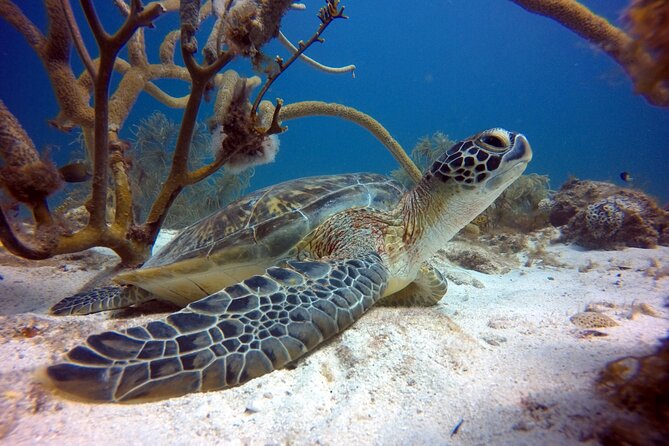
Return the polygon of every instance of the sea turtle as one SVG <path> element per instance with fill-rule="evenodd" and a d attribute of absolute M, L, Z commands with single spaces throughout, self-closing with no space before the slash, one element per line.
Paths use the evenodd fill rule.
<path fill-rule="evenodd" d="M 45 374 L 58 390 L 80 399 L 108 402 L 157 400 L 193 392 L 221 389 L 238 385 L 290 363 L 349 326 L 379 300 L 401 303 L 434 304 L 446 293 L 446 279 L 426 261 L 455 234 L 495 200 L 497 196 L 523 172 L 533 153 L 524 135 L 492 128 L 460 142 L 438 157 L 411 191 L 404 192 L 390 179 L 372 174 L 345 175 L 302 179 L 267 188 L 237 202 L 184 230 L 140 269 L 120 276 L 118 282 L 130 285 L 123 289 L 108 288 L 64 300 L 54 310 L 80 307 L 92 311 L 126 305 L 152 298 L 151 294 L 187 306 L 161 320 L 136 327 L 93 335 L 67 353 L 65 362 L 48 367 Z"/>

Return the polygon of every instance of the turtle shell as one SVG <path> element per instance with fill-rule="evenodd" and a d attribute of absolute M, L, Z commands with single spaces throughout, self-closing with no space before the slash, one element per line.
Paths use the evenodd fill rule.
<path fill-rule="evenodd" d="M 183 305 L 218 291 L 224 287 L 238 282 L 254 274 L 262 274 L 268 267 L 294 255 L 293 249 L 297 243 L 330 216 L 347 209 L 359 207 L 368 207 L 387 212 L 396 206 L 404 190 L 399 183 L 383 175 L 365 173 L 340 175 L 311 177 L 285 182 L 259 190 L 236 201 L 185 229 L 150 259 L 140 269 L 120 274 L 115 281 L 124 284 L 131 284 L 150 291 L 159 298 Z"/>

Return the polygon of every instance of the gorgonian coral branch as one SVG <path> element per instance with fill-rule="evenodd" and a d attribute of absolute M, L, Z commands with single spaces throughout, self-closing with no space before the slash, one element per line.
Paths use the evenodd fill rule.
<path fill-rule="evenodd" d="M 350 72 L 355 76 L 355 72 L 356 66 L 352 64 L 340 67 L 332 67 L 324 65 L 304 54 L 299 55 L 300 60 L 306 63 L 316 69 L 331 74 L 338 74 Z M 294 46 L 284 34 L 280 32 L 278 36 L 278 41 L 292 53 L 299 51 L 297 47 Z"/>
<path fill-rule="evenodd" d="M 317 30 L 306 43 L 301 41 L 298 44 L 298 48 L 286 62 L 277 55 L 276 62 L 279 70 L 269 75 L 267 80 L 254 101 L 251 111 L 251 115 L 254 119 L 258 108 L 265 94 L 277 78 L 314 43 L 323 41 L 321 35 L 329 25 L 336 19 L 344 19 L 348 18 L 343 14 L 344 7 L 339 8 L 339 0 L 327 0 L 326 5 L 320 9 L 318 14 L 321 24 Z"/>
<path fill-rule="evenodd" d="M 379 140 L 390 152 L 416 183 L 422 177 L 422 173 L 408 156 L 405 151 L 401 146 L 380 123 L 370 116 L 353 108 L 334 103 L 327 103 L 319 101 L 305 101 L 286 105 L 282 108 L 279 117 L 281 121 L 285 121 L 302 117 L 313 116 L 333 116 L 350 121 L 359 125 L 367 130 Z M 264 104 L 270 104 L 264 101 Z"/>

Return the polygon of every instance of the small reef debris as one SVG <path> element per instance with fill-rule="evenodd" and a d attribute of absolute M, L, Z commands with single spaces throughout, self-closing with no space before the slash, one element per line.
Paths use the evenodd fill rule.
<path fill-rule="evenodd" d="M 625 247 L 652 248 L 658 245 L 669 245 L 669 214 L 658 206 L 653 200 L 641 191 L 619 187 L 610 183 L 580 180 L 573 178 L 566 182 L 552 198 L 550 217 L 550 223 L 557 227 L 561 227 L 562 235 L 559 241 L 576 243 L 588 249 L 621 249 Z"/>
<path fill-rule="evenodd" d="M 599 301 L 597 302 L 592 302 L 587 305 L 584 311 L 587 312 L 592 312 L 603 313 L 609 310 L 617 308 L 615 304 L 605 301 Z"/>
<path fill-rule="evenodd" d="M 519 325 L 519 321 L 517 316 L 510 316 L 504 315 L 502 316 L 494 317 L 488 320 L 487 325 L 489 327 L 496 330 L 501 329 L 506 329 L 513 328 Z"/>
<path fill-rule="evenodd" d="M 652 277 L 655 281 L 669 276 L 669 265 L 662 265 L 659 260 L 654 258 L 650 262 L 649 268 L 645 270 L 644 275 L 647 277 Z"/>
<path fill-rule="evenodd" d="M 507 338 L 503 336 L 495 334 L 485 334 L 482 336 L 482 340 L 486 342 L 488 344 L 492 346 L 499 346 L 503 343 L 507 342 Z"/>
<path fill-rule="evenodd" d="M 16 335 L 17 333 L 17 337 L 30 338 L 32 338 L 36 336 L 41 333 L 43 329 L 40 328 L 33 325 L 28 325 L 21 327 L 17 328 Z"/>
<path fill-rule="evenodd" d="M 547 404 L 540 402 L 532 396 L 522 397 L 520 401 L 520 407 L 522 411 L 522 419 L 513 425 L 512 429 L 516 431 L 530 431 L 538 428 L 541 429 L 549 429 L 555 425 L 555 408 L 554 410 L 555 404 Z"/>
<path fill-rule="evenodd" d="M 451 269 L 446 268 L 445 275 L 449 282 L 458 285 L 466 285 L 475 287 L 480 289 L 485 288 L 485 284 L 471 275 L 464 271 L 458 271 Z"/>
<path fill-rule="evenodd" d="M 592 261 L 592 259 L 588 259 L 586 263 L 578 268 L 579 273 L 584 273 L 589 272 L 595 269 L 599 266 L 598 264 Z"/>
<path fill-rule="evenodd" d="M 455 436 L 458 432 L 464 421 L 464 419 L 460 419 L 459 421 L 452 430 L 450 435 L 451 437 Z"/>
<path fill-rule="evenodd" d="M 255 396 L 255 397 L 248 401 L 245 409 L 245 413 L 250 414 L 266 411 L 268 407 L 269 401 L 274 396 L 268 392 L 263 393 L 265 394 Z"/>
<path fill-rule="evenodd" d="M 618 326 L 616 322 L 608 316 L 601 313 L 590 311 L 584 311 L 576 314 L 570 317 L 570 321 L 579 328 L 590 329 L 602 328 Z"/>
<path fill-rule="evenodd" d="M 588 329 L 586 330 L 582 330 L 577 333 L 576 336 L 579 339 L 586 339 L 594 337 L 603 337 L 608 336 L 608 334 L 597 330 L 592 330 Z"/>
<path fill-rule="evenodd" d="M 642 314 L 648 316 L 656 318 L 663 318 L 663 314 L 657 309 L 650 304 L 644 302 L 642 303 L 637 303 L 633 304 L 628 319 L 635 320 L 638 316 Z"/>
<path fill-rule="evenodd" d="M 463 268 L 476 271 L 487 274 L 503 274 L 509 272 L 516 262 L 513 262 L 511 258 L 507 258 L 481 246 L 473 246 L 471 243 L 459 241 L 452 241 L 447 244 L 445 248 L 439 251 L 439 257 Z"/>

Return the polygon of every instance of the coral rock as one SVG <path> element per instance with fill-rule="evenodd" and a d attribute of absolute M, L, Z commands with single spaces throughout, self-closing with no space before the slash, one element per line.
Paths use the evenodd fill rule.
<path fill-rule="evenodd" d="M 665 338 L 659 348 L 651 355 L 639 357 L 624 357 L 609 363 L 600 374 L 598 381 L 600 391 L 604 393 L 613 404 L 629 411 L 627 417 L 616 419 L 598 435 L 603 444 L 666 444 L 666 440 L 669 436 L 669 338 Z"/>
<path fill-rule="evenodd" d="M 652 248 L 659 244 L 669 245 L 669 213 L 659 208 L 651 198 L 639 191 L 626 189 L 607 183 L 573 180 L 567 182 L 553 198 L 550 219 L 554 226 L 563 226 L 561 241 L 573 242 L 590 249 L 619 249 L 627 247 Z"/>

